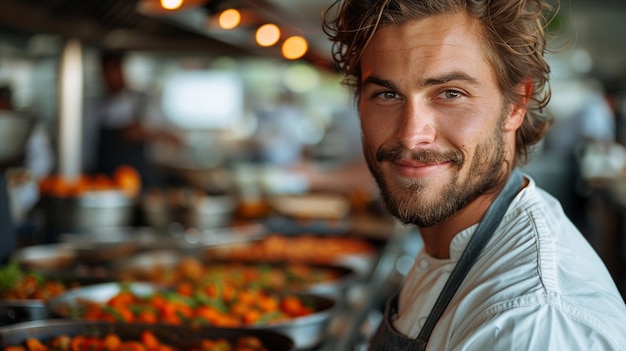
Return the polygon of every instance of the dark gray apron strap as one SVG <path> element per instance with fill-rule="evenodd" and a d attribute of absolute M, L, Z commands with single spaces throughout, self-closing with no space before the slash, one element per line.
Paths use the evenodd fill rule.
<path fill-rule="evenodd" d="M 451 273 L 435 303 L 424 325 L 414 343 L 409 350 L 413 351 L 420 351 L 425 349 L 433 329 L 456 292 L 483 249 L 500 223 L 509 206 L 515 197 L 522 184 L 522 176 L 519 170 L 516 169 L 511 175 L 505 186 L 501 192 L 492 203 L 485 214 L 468 243 L 455 267 Z"/>

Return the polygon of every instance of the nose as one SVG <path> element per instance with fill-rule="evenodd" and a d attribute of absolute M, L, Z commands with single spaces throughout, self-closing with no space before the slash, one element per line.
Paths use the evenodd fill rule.
<path fill-rule="evenodd" d="M 434 124 L 434 111 L 426 104 L 413 101 L 406 104 L 401 117 L 400 122 L 397 127 L 396 135 L 402 145 L 408 149 L 412 149 L 420 145 L 427 144 L 434 142 L 436 134 Z"/>

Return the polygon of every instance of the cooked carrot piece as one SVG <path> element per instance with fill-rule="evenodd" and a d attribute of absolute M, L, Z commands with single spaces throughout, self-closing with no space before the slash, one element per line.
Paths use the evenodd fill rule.
<path fill-rule="evenodd" d="M 31 351 L 46 351 L 47 347 L 37 339 L 33 338 L 28 338 L 26 341 L 26 345 L 28 350 Z"/>
<path fill-rule="evenodd" d="M 114 351 L 118 349 L 121 346 L 122 342 L 120 338 L 117 334 L 110 333 L 105 336 L 103 342 L 105 351 Z"/>
<path fill-rule="evenodd" d="M 5 351 L 27 351 L 25 347 L 21 346 L 8 346 L 3 349 Z"/>
<path fill-rule="evenodd" d="M 84 351 L 84 345 L 86 341 L 86 337 L 84 336 L 76 336 L 72 338 L 71 343 L 71 351 Z"/>
<path fill-rule="evenodd" d="M 144 330 L 141 334 L 140 340 L 146 348 L 146 349 L 151 351 L 155 350 L 159 347 L 160 343 L 156 336 L 150 331 L 148 330 Z"/>
<path fill-rule="evenodd" d="M 119 351 L 146 351 L 146 349 L 140 342 L 136 341 L 126 341 L 121 344 Z"/>

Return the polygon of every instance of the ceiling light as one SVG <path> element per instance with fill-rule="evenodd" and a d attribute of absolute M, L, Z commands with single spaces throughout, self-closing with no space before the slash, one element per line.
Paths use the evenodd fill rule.
<path fill-rule="evenodd" d="M 282 52 L 283 56 L 287 59 L 292 60 L 298 59 L 305 55 L 308 50 L 308 44 L 305 38 L 298 36 L 293 36 L 287 39 L 286 39 L 282 46 Z"/>
<path fill-rule="evenodd" d="M 278 42 L 280 38 L 280 30 L 277 25 L 271 24 L 265 24 L 257 29 L 256 34 L 256 42 L 261 46 L 266 47 L 271 46 Z"/>
<path fill-rule="evenodd" d="M 161 0 L 160 2 L 162 7 L 165 9 L 170 10 L 175 10 L 181 7 L 183 3 L 183 0 Z"/>
<path fill-rule="evenodd" d="M 238 26 L 241 20 L 241 15 L 239 11 L 235 9 L 228 9 L 221 12 L 219 16 L 219 24 L 221 28 L 226 29 L 232 29 Z"/>

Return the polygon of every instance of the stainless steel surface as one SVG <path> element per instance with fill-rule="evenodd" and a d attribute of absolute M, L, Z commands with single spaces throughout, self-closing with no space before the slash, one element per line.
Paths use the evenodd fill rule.
<path fill-rule="evenodd" d="M 305 298 L 310 300 L 316 308 L 316 312 L 312 315 L 295 318 L 289 321 L 265 326 L 251 326 L 246 329 L 272 330 L 286 335 L 293 339 L 296 345 L 296 349 L 303 350 L 311 349 L 320 345 L 326 340 L 328 329 L 331 321 L 339 309 L 339 305 L 333 298 L 312 294 L 296 294 L 301 298 Z"/>
<path fill-rule="evenodd" d="M 156 250 L 168 248 L 177 247 L 179 240 L 168 235 L 148 227 L 104 227 L 102 228 L 94 228 L 75 233 L 64 233 L 59 236 L 59 241 L 66 244 L 73 249 L 79 261 L 91 263 L 109 263 L 118 259 L 123 258 L 140 251 L 151 250 Z"/>
<path fill-rule="evenodd" d="M 0 346 L 4 348 L 8 346 L 22 345 L 27 338 L 35 338 L 43 342 L 60 335 L 74 336 L 79 335 L 89 335 L 102 337 L 108 333 L 115 333 L 123 340 L 140 340 L 141 333 L 147 329 L 146 325 L 120 324 L 92 321 L 60 320 L 43 320 L 0 328 Z M 294 351 L 294 343 L 290 338 L 282 334 L 265 330 L 253 330 L 232 328 L 190 327 L 167 325 L 152 325 L 148 327 L 157 336 L 160 342 L 170 345 L 182 350 L 197 348 L 200 341 L 204 339 L 214 340 L 218 338 L 224 338 L 232 343 L 240 336 L 257 336 L 270 351 Z"/>
<path fill-rule="evenodd" d="M 0 326 L 4 326 L 12 324 L 20 323 L 51 318 L 51 316 L 43 301 L 39 300 L 0 300 Z"/>
<path fill-rule="evenodd" d="M 0 168 L 6 168 L 18 164 L 20 160 L 25 154 L 25 147 L 28 139 L 36 123 L 35 119 L 22 113 L 11 111 L 0 111 Z"/>

